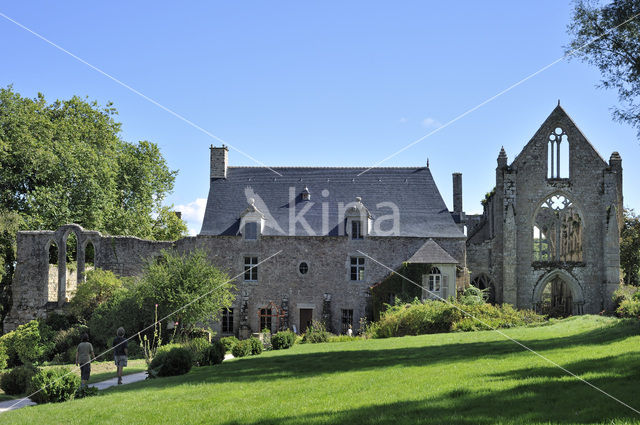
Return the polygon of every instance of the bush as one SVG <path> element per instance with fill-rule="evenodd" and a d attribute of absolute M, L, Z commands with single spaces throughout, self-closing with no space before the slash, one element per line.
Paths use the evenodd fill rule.
<path fill-rule="evenodd" d="M 62 402 L 72 399 L 80 386 L 80 377 L 73 373 L 69 368 L 63 367 L 43 369 L 37 372 L 32 378 L 28 390 L 31 400 L 39 404 L 53 402 Z"/>
<path fill-rule="evenodd" d="M 228 336 L 226 337 L 220 338 L 220 340 L 219 340 L 223 345 L 225 349 L 225 352 L 231 352 L 233 348 L 239 341 L 235 336 Z"/>
<path fill-rule="evenodd" d="M 6 368 L 8 364 L 8 357 L 7 348 L 4 344 L 0 343 L 0 371 Z"/>
<path fill-rule="evenodd" d="M 44 349 L 40 334 L 40 326 L 38 320 L 33 320 L 19 327 L 13 332 L 13 335 L 9 346 L 13 348 L 21 364 L 31 363 L 37 361 L 43 353 Z"/>
<path fill-rule="evenodd" d="M 110 271 L 99 269 L 94 269 L 86 273 L 86 279 L 84 283 L 78 286 L 77 290 L 74 296 L 71 300 L 67 308 L 70 314 L 74 316 L 77 320 L 83 323 L 88 323 L 92 315 L 100 305 L 108 301 L 118 292 L 122 290 L 123 286 L 123 281 Z"/>
<path fill-rule="evenodd" d="M 251 355 L 252 351 L 252 344 L 251 342 L 248 338 L 247 340 L 243 340 L 238 342 L 233 348 L 232 351 L 232 355 L 237 358 L 243 357 Z"/>
<path fill-rule="evenodd" d="M 616 307 L 616 314 L 621 317 L 640 317 L 640 289 L 637 287 L 626 285 L 621 285 L 614 293 L 613 297 Z"/>
<path fill-rule="evenodd" d="M 25 393 L 27 390 L 32 377 L 39 371 L 32 365 L 15 366 L 11 371 L 4 373 L 0 379 L 0 387 L 7 395 L 16 395 Z"/>
<path fill-rule="evenodd" d="M 274 350 L 287 349 L 294 345 L 296 336 L 290 329 L 285 331 L 281 331 L 272 336 L 271 340 L 272 346 Z"/>
<path fill-rule="evenodd" d="M 222 363 L 224 359 L 226 351 L 224 345 L 219 341 L 215 341 L 207 347 L 204 352 L 203 361 L 202 365 L 214 365 Z"/>
<path fill-rule="evenodd" d="M 191 353 L 188 349 L 181 347 L 175 347 L 167 351 L 159 351 L 153 359 L 149 367 L 149 376 L 154 377 L 176 376 L 188 373 L 192 366 L 193 361 Z"/>
<path fill-rule="evenodd" d="M 60 330 L 55 333 L 52 338 L 52 343 L 48 352 L 44 354 L 45 360 L 59 359 L 64 358 L 65 362 L 68 358 L 64 355 L 71 349 L 75 350 L 77 346 L 81 341 L 82 335 L 89 332 L 89 330 L 86 326 L 78 324 L 66 329 Z"/>
<path fill-rule="evenodd" d="M 341 342 L 350 342 L 362 339 L 362 338 L 357 336 L 341 335 L 337 335 L 333 336 L 330 336 L 328 342 L 332 343 Z"/>
<path fill-rule="evenodd" d="M 486 330 L 494 328 L 505 328 L 544 323 L 544 317 L 529 310 L 516 310 L 510 305 L 495 306 L 488 304 L 465 305 L 460 303 L 450 304 L 438 301 L 427 301 L 423 303 L 418 301 L 410 304 L 391 307 L 383 313 L 379 321 L 371 324 L 367 330 L 367 336 L 374 338 L 379 338 L 438 333 L 456 331 L 465 331 Z M 474 317 L 466 316 L 461 310 L 465 311 Z"/>
<path fill-rule="evenodd" d="M 251 350 L 251 355 L 258 355 L 262 353 L 263 349 L 263 344 L 259 339 L 254 337 L 250 337 L 248 340 L 250 344 Z"/>
<path fill-rule="evenodd" d="M 485 291 L 473 286 L 470 286 L 464 290 L 463 294 L 459 299 L 459 303 L 465 305 L 477 305 L 484 304 L 486 299 Z"/>
<path fill-rule="evenodd" d="M 54 312 L 49 313 L 43 323 L 48 326 L 54 331 L 59 331 L 67 329 L 71 327 L 71 323 L 72 321 L 70 317 L 64 314 L 61 314 Z"/>
<path fill-rule="evenodd" d="M 98 395 L 99 391 L 98 388 L 94 387 L 84 386 L 86 387 L 79 387 L 74 396 L 74 399 L 78 399 Z"/>
<path fill-rule="evenodd" d="M 198 366 L 202 366 L 204 363 L 205 352 L 211 344 L 208 339 L 200 337 L 201 338 L 196 338 L 189 341 L 183 346 L 190 350 L 193 360 L 194 365 Z"/>
<path fill-rule="evenodd" d="M 321 343 L 328 342 L 330 334 L 326 330 L 325 325 L 321 322 L 314 321 L 307 329 L 303 337 L 302 343 Z"/>

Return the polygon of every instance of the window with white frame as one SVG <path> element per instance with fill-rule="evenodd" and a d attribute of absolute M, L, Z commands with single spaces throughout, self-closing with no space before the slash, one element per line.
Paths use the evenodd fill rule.
<path fill-rule="evenodd" d="M 244 238 L 247 240 L 257 240 L 258 234 L 258 223 L 256 222 L 246 222 L 244 226 Z"/>
<path fill-rule="evenodd" d="M 258 257 L 254 257 L 246 256 L 244 259 L 244 281 L 258 281 L 258 270 L 257 266 L 258 262 Z"/>
<path fill-rule="evenodd" d="M 362 222 L 363 221 L 355 219 L 351 221 L 351 238 L 354 239 L 363 239 L 363 235 Z"/>
<path fill-rule="evenodd" d="M 350 280 L 355 281 L 360 281 L 364 280 L 365 262 L 365 257 L 350 257 Z"/>
<path fill-rule="evenodd" d="M 436 293 L 440 293 L 441 291 L 442 275 L 438 267 L 432 267 L 429 274 L 428 281 L 428 288 L 430 292 Z"/>

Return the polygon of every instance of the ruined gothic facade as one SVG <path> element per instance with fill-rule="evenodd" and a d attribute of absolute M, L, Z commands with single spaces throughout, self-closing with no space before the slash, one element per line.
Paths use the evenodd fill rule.
<path fill-rule="evenodd" d="M 211 147 L 210 188 L 201 234 L 171 242 L 148 241 L 132 237 L 108 236 L 70 224 L 53 231 L 19 232 L 12 308 L 4 323 L 4 331 L 63 307 L 91 267 L 102 268 L 123 276 L 140 275 L 145 263 L 165 249 L 182 253 L 200 249 L 236 282 L 236 298 L 213 327 L 219 335 L 234 334 L 242 337 L 265 328 L 304 330 L 312 320 L 323 320 L 333 332 L 344 332 L 350 326 L 357 330 L 361 318 L 373 316 L 375 307 L 404 294 L 423 298 L 454 297 L 470 282 L 488 289 L 494 302 L 573 314 L 594 313 L 606 308 L 619 279 L 619 227 L 622 222 L 622 173 L 620 157 L 614 152 L 608 164 L 604 161 L 559 106 L 510 165 L 503 150 L 499 155 L 495 189 L 484 201 L 484 214 L 466 216 L 462 209 L 462 178 L 458 172 L 453 174 L 453 212 L 447 209 L 428 167 L 379 168 L 229 167 L 227 147 Z M 67 246 L 70 236 L 77 247 L 77 261 L 67 265 Z M 391 279 L 394 271 L 411 273 L 410 279 Z"/>
<path fill-rule="evenodd" d="M 521 308 L 533 308 L 544 313 L 559 314 L 597 313 L 612 306 L 611 296 L 620 282 L 619 235 L 623 223 L 622 174 L 621 158 L 617 152 L 613 153 L 608 162 L 603 159 L 559 104 L 532 138 L 510 164 L 503 148 L 497 159 L 495 188 L 485 197 L 483 214 L 467 216 L 467 258 L 472 284 L 488 289 L 494 302 L 509 303 Z"/>

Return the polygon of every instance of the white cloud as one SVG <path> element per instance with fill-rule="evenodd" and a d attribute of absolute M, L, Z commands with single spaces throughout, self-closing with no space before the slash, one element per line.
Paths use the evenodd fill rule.
<path fill-rule="evenodd" d="M 197 198 L 196 200 L 185 205 L 178 205 L 173 208 L 182 213 L 182 218 L 187 224 L 190 235 L 197 235 L 202 225 L 207 201 L 206 198 Z"/>
<path fill-rule="evenodd" d="M 428 117 L 422 120 L 422 125 L 426 128 L 436 128 L 441 126 L 441 123 L 435 119 L 431 117 Z"/>
<path fill-rule="evenodd" d="M 403 124 L 408 122 L 408 119 L 406 117 L 402 117 L 399 119 L 399 123 Z"/>

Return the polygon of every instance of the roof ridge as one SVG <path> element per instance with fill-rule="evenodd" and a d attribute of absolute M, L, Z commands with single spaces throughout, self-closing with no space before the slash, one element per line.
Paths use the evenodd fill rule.
<path fill-rule="evenodd" d="M 356 166 L 337 166 L 333 167 L 321 166 L 228 166 L 228 168 L 236 168 L 259 169 L 263 168 L 266 169 L 291 168 L 298 169 L 366 169 L 370 170 L 383 169 L 425 169 L 429 167 L 424 166 L 415 166 L 393 167 L 378 167 Z"/>

